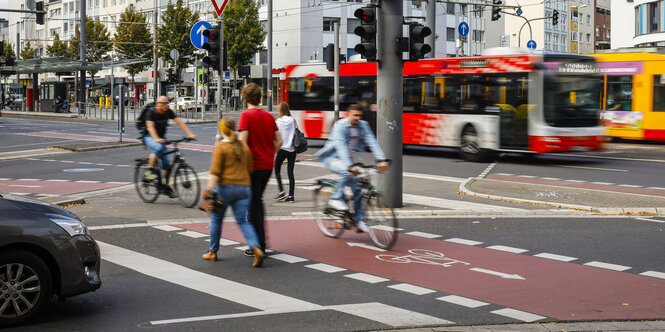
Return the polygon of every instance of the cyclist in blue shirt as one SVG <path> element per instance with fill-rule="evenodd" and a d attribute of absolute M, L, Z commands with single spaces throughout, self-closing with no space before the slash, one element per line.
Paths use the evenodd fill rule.
<path fill-rule="evenodd" d="M 384 172 L 389 166 L 384 153 L 380 147 L 367 121 L 361 120 L 363 116 L 363 110 L 360 104 L 351 104 L 348 109 L 348 117 L 337 121 L 334 125 L 329 138 L 324 147 L 315 154 L 327 169 L 341 176 L 328 204 L 332 208 L 338 210 L 348 210 L 348 206 L 344 200 L 344 188 L 348 185 L 352 188 L 355 217 L 358 229 L 367 232 L 368 228 L 363 219 L 362 194 L 355 177 L 360 172 L 358 168 L 353 166 L 352 151 L 365 151 L 365 147 L 369 148 L 377 161 L 378 172 Z"/>

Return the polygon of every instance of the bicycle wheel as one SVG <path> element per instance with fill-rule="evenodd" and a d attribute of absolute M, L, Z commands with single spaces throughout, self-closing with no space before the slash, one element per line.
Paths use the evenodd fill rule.
<path fill-rule="evenodd" d="M 328 183 L 322 183 L 319 188 L 316 189 L 313 194 L 313 211 L 316 222 L 323 234 L 329 237 L 336 238 L 340 236 L 344 230 L 342 220 L 334 216 L 324 213 L 327 207 L 328 201 L 335 190 L 335 186 Z"/>
<path fill-rule="evenodd" d="M 192 167 L 187 164 L 184 163 L 177 165 L 173 173 L 173 188 L 177 195 L 179 200 L 184 207 L 190 208 L 195 206 L 199 199 L 200 193 L 200 183 L 197 175 Z"/>
<path fill-rule="evenodd" d="M 148 203 L 152 203 L 158 199 L 160 193 L 159 186 L 159 178 L 153 173 L 148 164 L 147 160 L 143 161 L 137 162 L 135 169 L 134 180 L 135 188 L 139 196 L 144 202 Z"/>
<path fill-rule="evenodd" d="M 370 229 L 369 236 L 378 248 L 389 249 L 393 246 L 397 239 L 397 234 L 398 222 L 393 209 L 387 206 L 381 193 L 373 192 L 364 204 L 365 212 L 364 220 Z"/>

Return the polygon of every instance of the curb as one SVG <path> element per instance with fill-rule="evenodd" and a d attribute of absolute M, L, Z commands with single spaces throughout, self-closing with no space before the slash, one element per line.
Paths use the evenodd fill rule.
<path fill-rule="evenodd" d="M 67 145 L 55 146 L 49 146 L 48 149 L 54 149 L 62 151 L 75 152 L 83 152 L 103 150 L 110 149 L 130 147 L 143 145 L 143 143 L 138 141 L 129 141 L 125 142 L 114 142 L 107 144 L 100 144 L 97 146 L 68 147 Z M 79 144 L 69 144 L 72 145 L 81 145 Z"/>
<path fill-rule="evenodd" d="M 79 114 L 75 113 L 56 113 L 44 112 L 12 111 L 8 111 L 4 110 L 3 109 L 2 114 L 11 115 L 17 115 L 38 116 L 52 117 L 71 118 L 77 118 Z"/>
<path fill-rule="evenodd" d="M 649 207 L 598 207 L 560 203 L 556 203 L 541 201 L 517 198 L 477 193 L 472 191 L 467 188 L 467 185 L 479 179 L 477 176 L 472 178 L 469 178 L 462 182 L 458 188 L 458 193 L 469 196 L 474 197 L 507 202 L 523 204 L 544 206 L 590 212 L 609 215 L 647 216 L 665 216 L 665 208 Z"/>

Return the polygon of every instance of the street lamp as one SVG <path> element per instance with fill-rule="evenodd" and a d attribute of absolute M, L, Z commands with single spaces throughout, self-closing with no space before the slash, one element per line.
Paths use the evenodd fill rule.
<path fill-rule="evenodd" d="M 581 17 L 579 13 L 579 10 L 588 6 L 588 4 L 584 4 L 580 6 L 574 5 L 570 5 L 571 11 L 571 16 L 573 8 L 578 13 L 577 17 L 577 28 L 575 32 L 578 39 L 577 42 L 577 54 L 580 54 L 580 51 L 581 37 L 579 34 L 579 27 L 581 19 Z"/>

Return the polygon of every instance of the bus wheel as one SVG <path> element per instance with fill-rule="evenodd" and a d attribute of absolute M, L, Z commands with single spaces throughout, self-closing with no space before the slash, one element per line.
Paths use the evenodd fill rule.
<path fill-rule="evenodd" d="M 480 148 L 479 143 L 479 136 L 476 130 L 473 125 L 466 125 L 463 130 L 460 139 L 460 153 L 465 161 L 478 162 L 485 160 L 487 157 L 487 152 Z"/>

